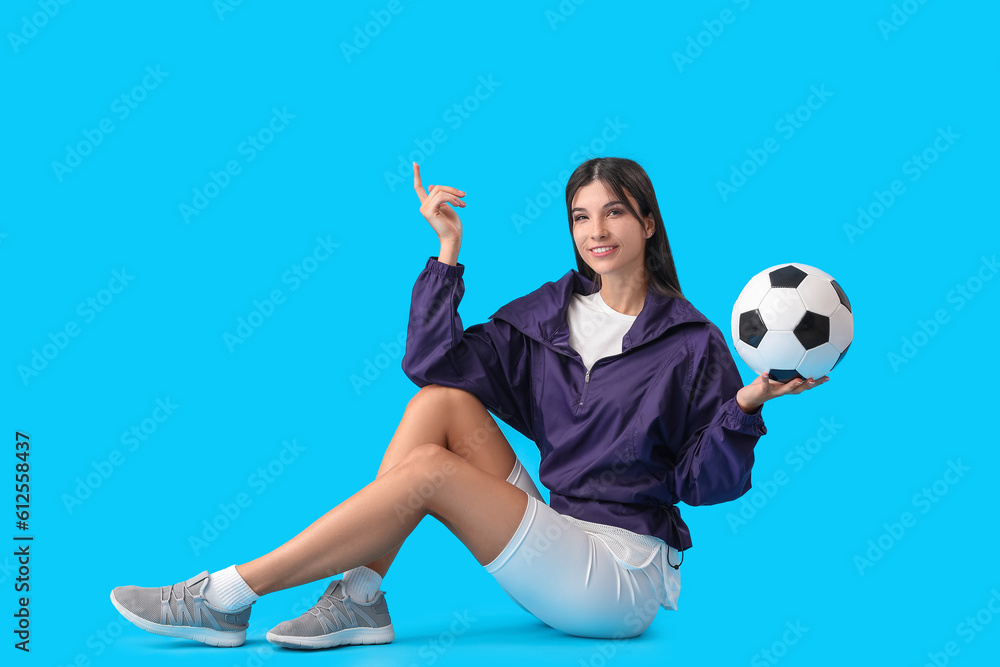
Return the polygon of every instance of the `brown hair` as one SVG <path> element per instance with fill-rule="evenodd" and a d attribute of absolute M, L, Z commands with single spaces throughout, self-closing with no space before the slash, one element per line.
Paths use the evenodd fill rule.
<path fill-rule="evenodd" d="M 606 185 L 642 224 L 646 217 L 651 215 L 654 222 L 653 235 L 646 240 L 644 262 L 650 287 L 661 295 L 685 299 L 680 287 L 669 243 L 652 184 L 644 169 L 637 162 L 625 158 L 605 157 L 591 159 L 578 166 L 569 179 L 566 188 L 566 204 L 571 235 L 574 227 L 572 208 L 573 199 L 580 188 L 594 181 L 599 181 Z M 574 243 L 574 251 L 579 272 L 600 288 L 600 276 L 583 259 Z M 633 208 L 626 191 L 634 198 L 638 205 L 639 212 Z"/>

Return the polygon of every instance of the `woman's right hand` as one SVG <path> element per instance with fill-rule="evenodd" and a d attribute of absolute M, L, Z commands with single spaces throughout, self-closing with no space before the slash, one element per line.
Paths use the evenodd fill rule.
<path fill-rule="evenodd" d="M 465 192 L 449 186 L 431 185 L 429 193 L 425 192 L 421 182 L 419 167 L 414 161 L 414 188 L 421 202 L 420 212 L 428 221 L 437 234 L 441 244 L 460 244 L 462 237 L 462 223 L 454 209 L 448 203 L 465 208 L 465 203 L 459 198 L 465 196 Z"/>

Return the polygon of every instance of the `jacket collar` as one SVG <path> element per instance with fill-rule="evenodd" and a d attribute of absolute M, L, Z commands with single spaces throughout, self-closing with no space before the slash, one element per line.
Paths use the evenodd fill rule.
<path fill-rule="evenodd" d="M 569 329 L 566 316 L 573 293 L 588 295 L 597 291 L 597 285 L 575 270 L 570 270 L 557 281 L 546 283 L 534 291 L 503 306 L 489 317 L 505 320 L 527 336 L 564 353 L 569 353 Z M 643 308 L 622 340 L 622 352 L 658 338 L 670 329 L 686 322 L 711 322 L 685 299 L 660 295 L 649 287 Z"/>

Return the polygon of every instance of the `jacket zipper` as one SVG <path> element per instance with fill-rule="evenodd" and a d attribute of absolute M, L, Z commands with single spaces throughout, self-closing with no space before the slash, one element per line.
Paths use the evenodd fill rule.
<path fill-rule="evenodd" d="M 578 407 L 584 405 L 588 390 L 590 378 L 593 370 L 600 361 L 610 360 L 624 355 L 626 353 L 624 352 L 606 357 L 596 360 L 590 369 L 586 371 L 585 375 L 583 391 L 582 391 L 578 405 Z"/>
<path fill-rule="evenodd" d="M 579 405 L 582 406 L 584 405 L 585 399 L 589 385 L 589 381 L 591 372 L 591 370 L 586 370 L 585 381 L 583 391 L 580 400 Z"/>
<path fill-rule="evenodd" d="M 596 360 L 590 369 L 585 371 L 584 386 L 578 403 L 578 407 L 583 406 L 585 402 L 591 374 L 594 367 L 602 361 L 614 359 L 623 356 L 634 348 L 629 348 L 629 350 L 624 350 L 623 352 Z M 583 366 L 582 358 L 576 360 Z M 568 355 L 564 355 L 571 359 L 574 359 Z"/>

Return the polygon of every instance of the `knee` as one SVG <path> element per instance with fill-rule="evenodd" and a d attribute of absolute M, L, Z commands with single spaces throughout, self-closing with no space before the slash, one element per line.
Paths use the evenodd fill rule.
<path fill-rule="evenodd" d="M 409 499 L 419 499 L 419 504 L 429 509 L 434 507 L 433 500 L 437 491 L 442 488 L 455 473 L 459 462 L 457 455 L 434 443 L 426 443 L 416 447 L 407 453 L 399 464 L 400 473 L 405 476 L 404 483 L 409 489 Z"/>
<path fill-rule="evenodd" d="M 449 476 L 455 472 L 458 456 L 436 443 L 425 443 L 413 448 L 405 455 L 400 463 L 410 474 L 419 480 L 428 479 L 439 479 Z"/>
<path fill-rule="evenodd" d="M 420 405 L 421 407 L 429 405 L 438 406 L 444 405 L 451 406 L 461 403 L 471 404 L 474 400 L 478 405 L 479 399 L 466 390 L 434 384 L 429 384 L 419 389 L 409 402 L 408 407 Z"/>

